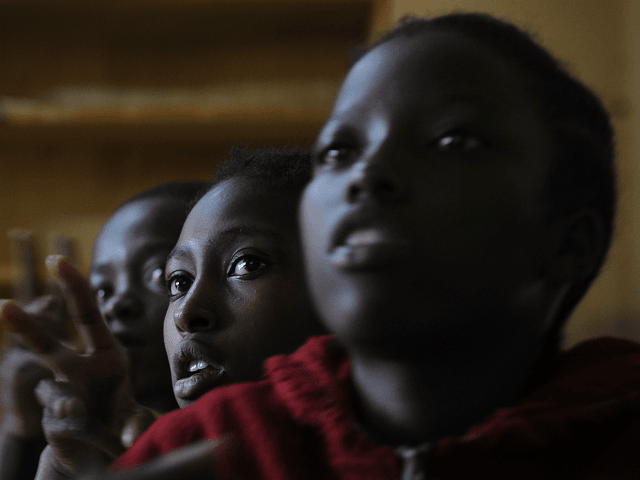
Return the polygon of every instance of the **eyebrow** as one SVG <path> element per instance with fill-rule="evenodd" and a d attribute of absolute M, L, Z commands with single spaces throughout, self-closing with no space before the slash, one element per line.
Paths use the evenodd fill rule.
<path fill-rule="evenodd" d="M 176 247 L 170 251 L 167 257 L 167 264 L 171 260 L 175 259 L 179 260 L 183 260 L 189 258 L 191 258 L 191 254 L 189 248 L 185 246 L 181 247 Z"/>
<path fill-rule="evenodd" d="M 286 243 L 285 238 L 278 232 L 269 228 L 262 228 L 246 225 L 238 225 L 224 230 L 218 233 L 215 237 L 207 242 L 207 247 L 212 248 L 219 247 L 227 243 L 232 239 L 241 236 L 264 235 L 271 237 L 281 243 Z M 182 260 L 191 259 L 191 249 L 187 246 L 176 247 L 168 254 L 167 261 L 175 259 Z"/>

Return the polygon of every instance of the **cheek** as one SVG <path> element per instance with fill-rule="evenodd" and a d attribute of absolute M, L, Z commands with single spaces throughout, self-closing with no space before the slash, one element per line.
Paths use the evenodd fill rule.
<path fill-rule="evenodd" d="M 160 294 L 156 293 L 150 296 L 149 296 L 146 302 L 146 314 L 148 326 L 150 330 L 150 334 L 156 337 L 160 337 L 163 327 L 164 321 L 169 305 L 169 301 L 166 294 Z"/>
<path fill-rule="evenodd" d="M 171 365 L 176 346 L 180 340 L 180 336 L 177 330 L 173 321 L 173 316 L 171 306 L 167 311 L 164 323 L 163 329 L 165 350 L 170 363 Z M 173 370 L 172 372 L 172 378 L 173 376 Z"/>
<path fill-rule="evenodd" d="M 324 252 L 327 250 L 330 239 L 331 227 L 336 221 L 337 217 L 347 206 L 341 202 L 342 181 L 337 175 L 327 175 L 318 176 L 306 189 L 302 199 L 300 211 L 300 219 L 302 242 L 302 248 L 305 266 L 323 263 Z"/>
<path fill-rule="evenodd" d="M 262 350 L 264 346 L 267 350 L 272 337 L 282 335 L 290 322 L 289 319 L 308 312 L 299 312 L 299 306 L 304 295 L 304 283 L 300 275 L 296 275 L 289 271 L 285 271 L 246 286 L 242 291 L 236 291 L 235 298 L 231 306 L 235 327 L 231 329 L 240 343 L 253 345 L 253 347 Z"/>
<path fill-rule="evenodd" d="M 445 253 L 464 262 L 482 260 L 477 253 L 505 252 L 515 246 L 524 247 L 521 242 L 529 238 L 534 231 L 540 228 L 541 210 L 533 199 L 524 197 L 518 186 L 502 172 L 493 170 L 468 169 L 465 175 L 444 175 L 441 180 L 425 187 L 427 192 L 414 210 L 423 213 L 419 222 L 413 222 L 421 230 L 427 246 L 435 252 Z M 457 180 L 447 182 L 447 177 Z"/>

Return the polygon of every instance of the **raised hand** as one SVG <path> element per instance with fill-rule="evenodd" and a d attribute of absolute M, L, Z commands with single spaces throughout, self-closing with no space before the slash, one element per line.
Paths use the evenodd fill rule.
<path fill-rule="evenodd" d="M 36 400 L 33 393 L 36 386 L 40 380 L 53 377 L 52 372 L 40 364 L 40 360 L 38 356 L 12 339 L 5 344 L 0 363 L 0 402 L 2 406 L 2 425 L 1 429 L 3 434 L 9 434 L 22 439 L 34 439 L 41 438 L 43 434 L 41 426 L 42 408 Z"/>
<path fill-rule="evenodd" d="M 54 434 L 49 440 L 57 455 L 57 467 L 73 471 L 76 462 L 90 450 L 99 449 L 110 456 L 117 455 L 124 448 L 112 439 L 119 439 L 124 433 L 131 437 L 131 420 L 140 417 L 141 408 L 135 404 L 129 392 L 126 355 L 109 331 L 97 308 L 93 295 L 86 281 L 62 256 L 49 256 L 47 264 L 66 300 L 67 318 L 62 322 L 48 314 L 45 308 L 38 309 L 32 304 L 23 309 L 13 302 L 5 302 L 0 309 L 2 325 L 12 331 L 21 343 L 37 354 L 43 363 L 54 373 L 56 382 L 61 388 L 52 387 L 50 382 L 37 389 L 39 399 L 45 408 L 45 429 Z M 57 421 L 66 419 L 70 422 L 69 435 L 59 435 L 64 429 Z M 68 341 L 74 331 L 78 333 L 81 340 L 74 345 Z M 97 439 L 102 438 L 103 442 L 87 442 L 88 438 Z M 83 425 L 88 436 L 79 435 Z M 101 433 L 95 434 L 95 425 L 100 425 Z M 79 418 L 83 418 L 80 424 L 76 423 Z"/>
<path fill-rule="evenodd" d="M 9 336 L 4 343 L 0 363 L 0 401 L 2 405 L 2 414 L 1 435 L 11 435 L 23 439 L 43 439 L 41 426 L 42 408 L 36 401 L 33 394 L 34 388 L 41 379 L 53 377 L 52 372 L 43 365 L 38 356 Z M 59 288 L 50 282 L 46 289 L 51 295 L 38 298 L 37 294 L 35 242 L 32 233 L 21 230 L 10 230 L 8 234 L 10 245 L 11 262 L 14 273 L 12 281 L 14 299 L 32 313 L 45 312 L 51 317 L 51 328 L 58 328 L 60 323 L 54 316 L 63 312 L 64 305 Z M 56 251 L 64 250 L 73 253 L 72 242 L 68 237 L 59 234 L 51 239 L 51 247 Z"/>
<path fill-rule="evenodd" d="M 0 401 L 2 413 L 0 424 L 0 477 L 4 480 L 15 480 L 23 478 L 32 478 L 35 473 L 34 465 L 46 443 L 41 429 L 42 408 L 34 397 L 33 391 L 39 381 L 53 376 L 52 372 L 41 364 L 39 357 L 19 344 L 11 335 L 7 335 L 3 342 L 0 364 Z M 14 299 L 25 306 L 32 303 L 35 308 L 42 309 L 52 305 L 52 298 L 42 298 L 35 302 L 37 291 L 35 246 L 33 236 L 28 232 L 13 229 L 8 234 L 12 267 L 14 271 L 12 282 Z"/>

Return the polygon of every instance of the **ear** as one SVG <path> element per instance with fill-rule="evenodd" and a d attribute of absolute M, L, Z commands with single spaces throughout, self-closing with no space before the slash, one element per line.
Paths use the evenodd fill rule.
<path fill-rule="evenodd" d="M 552 224 L 548 247 L 548 277 L 550 281 L 559 284 L 574 284 L 584 281 L 598 269 L 604 253 L 605 245 L 604 222 L 600 213 L 592 209 L 585 209 L 572 215 L 554 220 Z"/>

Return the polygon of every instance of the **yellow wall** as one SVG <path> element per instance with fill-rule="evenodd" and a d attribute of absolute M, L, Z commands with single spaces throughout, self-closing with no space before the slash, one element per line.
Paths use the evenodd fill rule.
<path fill-rule="evenodd" d="M 640 34 L 640 1 L 630 0 L 626 4 L 625 21 L 622 26 L 626 35 L 626 49 L 627 71 L 625 88 L 629 99 L 628 107 L 629 115 L 626 133 L 628 137 L 622 137 L 621 141 L 628 140 L 626 147 L 627 156 L 621 158 L 628 161 L 624 172 L 629 176 L 629 187 L 626 198 L 629 204 L 624 222 L 628 225 L 625 245 L 628 252 L 627 261 L 625 265 L 625 279 L 628 283 L 625 291 L 627 295 L 624 303 L 625 313 L 630 320 L 627 326 L 634 338 L 640 337 L 640 242 L 634 239 L 640 239 L 640 181 Z"/>
<path fill-rule="evenodd" d="M 566 344 L 570 345 L 589 337 L 608 334 L 640 340 L 640 327 L 636 326 L 640 317 L 640 274 L 637 267 L 640 259 L 640 242 L 634 242 L 634 238 L 640 238 L 640 219 L 637 214 L 639 199 L 635 198 L 637 187 L 640 183 L 640 167 L 635 160 L 640 155 L 640 119 L 637 112 L 640 101 L 640 29 L 640 2 L 633 0 L 411 0 L 395 0 L 391 14 L 393 21 L 407 14 L 436 15 L 457 11 L 473 11 L 488 12 L 512 22 L 537 35 L 538 40 L 564 62 L 570 70 L 592 88 L 605 102 L 612 114 L 618 139 L 619 208 L 617 232 L 609 258 L 601 275 L 574 314 L 566 329 Z"/>

